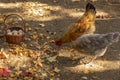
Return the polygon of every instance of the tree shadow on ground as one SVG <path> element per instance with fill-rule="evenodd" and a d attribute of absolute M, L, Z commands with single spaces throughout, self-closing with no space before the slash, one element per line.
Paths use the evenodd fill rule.
<path fill-rule="evenodd" d="M 60 72 L 60 80 L 83 80 L 87 78 L 89 80 L 119 80 L 120 78 L 119 73 L 120 75 L 120 70 L 119 69 L 115 70 L 117 69 L 113 70 L 108 70 L 97 72 L 96 72 L 85 74 L 83 72 L 79 72 L 75 73 L 77 72 L 73 72 L 65 70 L 64 70 Z M 104 77 L 103 78 L 103 76 L 104 76 Z"/>

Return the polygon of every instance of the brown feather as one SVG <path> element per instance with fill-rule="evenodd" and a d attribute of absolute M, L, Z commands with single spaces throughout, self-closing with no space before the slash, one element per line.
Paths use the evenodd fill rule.
<path fill-rule="evenodd" d="M 77 39 L 79 37 L 85 34 L 90 34 L 95 32 L 95 17 L 96 13 L 92 12 L 95 10 L 93 5 L 89 3 L 90 4 L 87 4 L 88 9 L 87 7 L 87 9 L 81 18 L 80 18 L 74 23 L 70 25 L 64 35 L 58 40 L 57 41 L 61 42 L 61 44 L 73 41 Z"/>

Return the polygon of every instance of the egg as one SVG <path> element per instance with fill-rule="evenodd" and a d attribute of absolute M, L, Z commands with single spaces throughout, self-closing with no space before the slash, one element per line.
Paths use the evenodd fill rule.
<path fill-rule="evenodd" d="M 9 30 L 8 28 L 7 33 L 11 32 L 10 28 Z"/>
<path fill-rule="evenodd" d="M 24 32 L 21 30 L 17 31 L 20 32 Z"/>
<path fill-rule="evenodd" d="M 13 35 L 18 35 L 18 31 L 14 30 L 12 31 Z"/>
<path fill-rule="evenodd" d="M 21 30 L 19 30 L 18 33 L 19 35 L 23 35 L 25 33 Z"/>
<path fill-rule="evenodd" d="M 23 33 L 21 32 L 19 32 L 19 35 L 23 35 Z"/>
<path fill-rule="evenodd" d="M 12 32 L 8 32 L 7 35 L 12 35 Z"/>

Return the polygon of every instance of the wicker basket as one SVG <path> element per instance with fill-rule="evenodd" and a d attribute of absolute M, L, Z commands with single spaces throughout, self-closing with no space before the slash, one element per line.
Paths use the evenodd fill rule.
<path fill-rule="evenodd" d="M 4 26 L 5 32 L 4 31 L 5 34 L 6 42 L 14 44 L 17 44 L 24 40 L 24 39 L 25 33 L 25 23 L 23 19 L 20 15 L 14 14 L 9 14 L 11 15 L 7 15 L 4 20 L 4 22 L 5 28 Z M 8 17 L 12 17 L 10 16 L 15 16 L 20 18 L 22 20 L 22 24 L 24 24 L 20 27 L 15 26 L 13 27 L 8 27 L 6 23 L 6 19 L 7 21 Z M 8 35 L 7 32 L 8 29 L 12 31 L 15 30 L 17 31 L 22 30 L 24 33 L 24 34 L 18 35 Z"/>

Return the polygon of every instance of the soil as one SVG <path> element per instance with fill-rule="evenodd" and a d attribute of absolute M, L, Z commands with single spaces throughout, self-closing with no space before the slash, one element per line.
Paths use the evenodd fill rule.
<path fill-rule="evenodd" d="M 3 15 L 11 14 L 12 13 L 21 15 L 25 21 L 28 25 L 26 34 L 26 38 L 29 38 L 32 40 L 26 40 L 22 43 L 26 44 L 27 48 L 33 50 L 40 50 L 35 47 L 39 46 L 48 40 L 57 39 L 62 35 L 70 24 L 74 22 L 83 14 L 85 10 L 84 9 L 87 3 L 91 1 L 87 0 L 37 0 L 15 0 L 0 0 L 0 14 Z M 55 69 L 52 68 L 56 68 L 59 70 L 55 70 L 55 71 L 54 76 L 48 76 L 44 78 L 37 78 L 34 80 L 120 80 L 120 42 L 116 43 L 109 47 L 106 53 L 103 57 L 103 59 L 99 58 L 94 61 L 93 61 L 92 65 L 79 65 L 73 64 L 74 62 L 71 57 L 71 55 L 75 54 L 81 56 L 78 51 L 72 51 L 69 45 L 69 43 L 65 44 L 60 47 L 55 46 L 54 44 L 49 44 L 52 48 L 52 50 L 57 50 L 58 55 L 55 61 L 44 61 L 47 59 L 43 59 L 42 65 L 45 66 L 48 71 L 44 71 L 42 72 L 47 72 L 48 74 L 52 73 L 51 71 Z M 91 0 L 92 2 L 95 6 L 97 10 L 97 15 L 110 16 L 107 18 L 96 18 L 96 23 L 95 21 L 96 28 L 96 32 L 94 33 L 100 33 L 117 32 L 115 31 L 120 32 L 120 0 Z M 21 58 L 18 57 L 20 56 L 14 56 L 14 54 L 11 54 L 12 58 L 8 58 L 7 60 L 0 60 L 1 62 L 0 61 L 1 66 L 6 65 L 4 66 L 9 65 L 8 67 L 12 68 L 15 66 L 20 67 L 24 65 L 22 64 L 31 65 L 30 61 L 32 61 L 33 60 L 29 57 L 26 58 L 25 56 Z M 44 8 L 47 9 L 42 13 L 38 15 L 34 15 L 33 13 L 28 13 L 28 8 L 24 8 L 29 6 L 25 5 L 30 2 L 36 3 L 35 2 L 48 6 Z M 31 34 L 31 31 L 35 32 L 37 32 L 32 34 L 37 35 L 43 34 L 47 35 L 47 38 L 43 39 L 44 35 L 43 37 L 38 39 L 38 43 L 36 45 L 36 40 L 30 38 Z M 9 48 L 8 45 L 10 44 L 5 43 L 5 39 L 1 39 L 0 41 L 1 43 L 0 48 Z M 47 53 L 47 55 L 53 56 L 55 54 Z M 1 19 L 1 27 L 3 22 Z M 8 64 L 6 61 L 8 61 L 9 60 Z M 41 68 L 40 66 L 38 69 Z M 21 79 L 18 80 L 22 80 L 22 77 Z"/>

